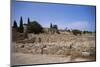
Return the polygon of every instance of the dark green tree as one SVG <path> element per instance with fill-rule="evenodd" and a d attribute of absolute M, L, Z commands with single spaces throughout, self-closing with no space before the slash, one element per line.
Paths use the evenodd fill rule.
<path fill-rule="evenodd" d="M 50 28 L 52 28 L 52 23 L 50 23 Z"/>
<path fill-rule="evenodd" d="M 83 34 L 86 34 L 87 32 L 88 31 L 83 31 Z"/>
<path fill-rule="evenodd" d="M 59 29 L 58 31 L 58 26 L 57 25 L 53 25 L 52 27 L 54 31 L 55 30 L 56 33 L 60 34 Z"/>
<path fill-rule="evenodd" d="M 58 30 L 58 26 L 57 25 L 53 25 L 53 28 Z"/>
<path fill-rule="evenodd" d="M 28 27 L 28 33 L 33 33 L 38 34 L 43 32 L 43 29 L 41 25 L 36 21 L 34 21 L 30 22 L 30 25 Z"/>
<path fill-rule="evenodd" d="M 68 29 L 67 32 L 70 32 L 70 29 Z"/>
<path fill-rule="evenodd" d="M 83 34 L 89 33 L 87 34 L 91 33 L 90 34 L 94 32 L 91 31 L 83 31 Z"/>
<path fill-rule="evenodd" d="M 22 33 L 23 33 L 24 28 L 23 25 L 23 20 L 21 16 L 20 21 L 19 32 Z"/>
<path fill-rule="evenodd" d="M 17 23 L 14 19 L 13 28 L 17 29 L 18 28 Z"/>
<path fill-rule="evenodd" d="M 75 35 L 76 35 L 80 34 L 81 36 L 81 31 L 76 29 L 75 29 L 71 31 L 73 32 L 72 33 Z"/>
<path fill-rule="evenodd" d="M 28 17 L 28 24 L 30 24 L 30 19 Z"/>

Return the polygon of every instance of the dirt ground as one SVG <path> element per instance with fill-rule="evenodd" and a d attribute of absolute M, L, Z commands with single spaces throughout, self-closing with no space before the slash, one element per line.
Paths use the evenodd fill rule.
<path fill-rule="evenodd" d="M 63 57 L 65 56 L 51 55 L 43 55 L 39 54 L 35 55 L 31 54 L 17 53 L 13 53 L 12 56 L 12 63 L 10 64 L 17 65 L 21 65 L 34 64 L 41 64 L 54 63 L 59 63 L 68 62 L 72 62 L 79 61 L 77 62 L 82 61 L 91 61 L 89 59 L 83 58 L 77 58 L 72 61 L 71 60 L 71 56 Z"/>
<path fill-rule="evenodd" d="M 54 34 L 56 35 L 52 35 L 46 34 L 48 35 L 40 34 L 38 35 L 29 36 L 32 38 L 30 38 L 19 42 L 13 43 L 11 45 L 11 65 L 21 65 L 36 64 L 40 64 L 55 63 L 73 62 L 88 61 L 92 61 L 96 60 L 95 57 L 95 49 L 96 51 L 95 46 L 96 48 L 95 41 L 95 35 L 84 35 L 80 36 L 68 35 L 58 34 L 60 35 Z M 92 56 L 95 58 L 90 58 Z M 84 56 L 86 57 L 81 57 Z"/>

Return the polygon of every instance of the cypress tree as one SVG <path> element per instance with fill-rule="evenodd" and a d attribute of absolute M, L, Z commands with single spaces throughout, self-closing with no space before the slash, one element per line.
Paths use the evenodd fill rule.
<path fill-rule="evenodd" d="M 28 17 L 28 24 L 30 24 L 30 19 Z"/>
<path fill-rule="evenodd" d="M 52 22 L 50 25 L 50 28 L 52 28 Z"/>
<path fill-rule="evenodd" d="M 24 28 L 23 27 L 23 20 L 21 16 L 20 21 L 19 32 L 22 33 L 23 33 Z"/>

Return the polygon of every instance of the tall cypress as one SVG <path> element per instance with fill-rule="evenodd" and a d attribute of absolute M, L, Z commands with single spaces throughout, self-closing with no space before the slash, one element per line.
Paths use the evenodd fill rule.
<path fill-rule="evenodd" d="M 23 20 L 21 16 L 20 21 L 19 32 L 22 33 L 23 33 L 24 28 L 23 27 Z"/>
<path fill-rule="evenodd" d="M 50 28 L 52 28 L 52 23 L 50 23 Z"/>
<path fill-rule="evenodd" d="M 30 24 L 30 19 L 28 17 L 28 24 Z"/>

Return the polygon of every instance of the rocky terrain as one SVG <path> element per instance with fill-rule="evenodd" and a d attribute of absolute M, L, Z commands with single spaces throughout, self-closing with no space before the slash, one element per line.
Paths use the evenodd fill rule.
<path fill-rule="evenodd" d="M 95 40 L 95 35 L 93 34 L 88 34 L 78 35 L 76 36 L 72 34 L 28 34 L 28 38 L 24 39 L 25 40 L 20 40 L 12 43 L 12 56 L 13 56 L 12 60 L 17 60 L 15 62 L 13 61 L 12 65 L 13 64 L 17 65 L 21 64 L 19 63 L 23 64 L 35 64 L 52 63 L 68 62 L 81 61 L 92 61 L 96 60 L 96 51 L 95 47 L 96 49 Z M 25 58 L 21 60 L 21 58 L 21 57 Z M 27 61 L 32 60 L 29 62 Z M 22 61 L 24 62 L 21 63 L 21 62 Z M 25 63 L 24 61 L 25 59 Z M 26 56 L 28 57 L 25 57 Z M 36 59 L 37 58 L 39 59 Z M 20 60 L 20 63 L 19 62 Z"/>

